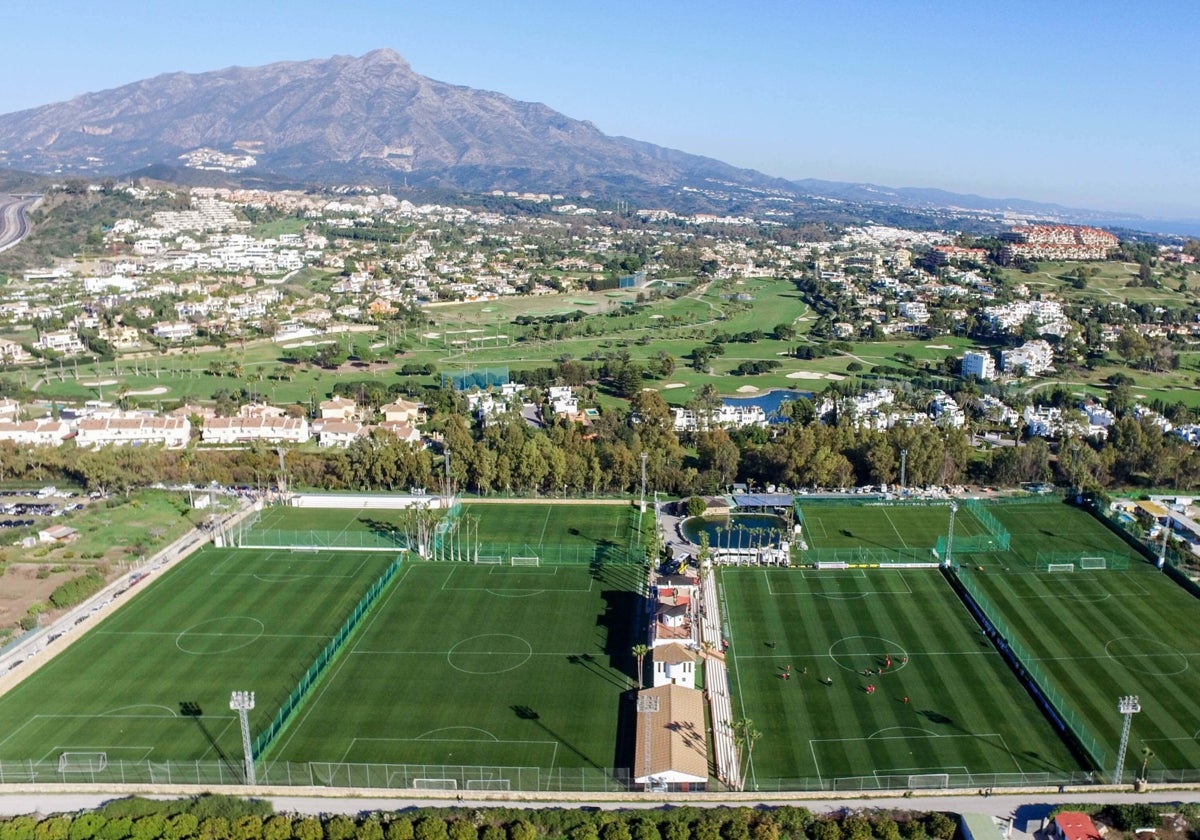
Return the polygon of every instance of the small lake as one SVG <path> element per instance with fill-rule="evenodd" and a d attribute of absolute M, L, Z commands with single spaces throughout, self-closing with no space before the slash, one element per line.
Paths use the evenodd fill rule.
<path fill-rule="evenodd" d="M 778 416 L 779 408 L 786 402 L 794 401 L 803 398 L 811 399 L 814 392 L 776 389 L 766 393 L 751 397 L 722 397 L 722 402 L 729 405 L 740 406 L 756 405 L 762 408 L 767 417 L 769 422 L 775 423 L 782 422 Z"/>
<path fill-rule="evenodd" d="M 694 544 L 699 544 L 701 533 L 708 533 L 709 546 L 725 548 L 756 545 L 778 545 L 780 532 L 786 534 L 786 522 L 780 517 L 767 514 L 733 514 L 726 517 L 707 518 L 703 517 L 691 517 L 682 522 L 682 530 L 685 537 Z M 769 533 L 765 534 L 753 533 L 754 529 L 764 529 Z"/>

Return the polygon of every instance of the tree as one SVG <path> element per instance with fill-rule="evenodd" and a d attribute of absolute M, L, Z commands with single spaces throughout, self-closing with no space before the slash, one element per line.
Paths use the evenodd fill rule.
<path fill-rule="evenodd" d="M 637 680 L 639 691 L 643 686 L 643 667 L 644 657 L 649 653 L 650 649 L 646 644 L 638 644 L 632 647 L 632 654 L 636 657 L 637 676 Z"/>
<path fill-rule="evenodd" d="M 686 512 L 689 517 L 694 517 L 703 516 L 706 511 L 708 506 L 706 500 L 701 496 L 690 496 L 686 504 Z"/>
<path fill-rule="evenodd" d="M 744 791 L 752 758 L 752 753 L 755 742 L 761 737 L 762 733 L 754 728 L 753 721 L 744 717 L 733 722 L 732 727 L 734 732 L 735 740 L 741 754 L 741 777 L 738 781 L 738 789 Z"/>

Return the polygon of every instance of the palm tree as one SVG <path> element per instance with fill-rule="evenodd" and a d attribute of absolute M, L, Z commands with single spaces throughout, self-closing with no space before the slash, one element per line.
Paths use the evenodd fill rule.
<path fill-rule="evenodd" d="M 639 691 L 643 686 L 643 663 L 645 655 L 649 652 L 650 648 L 644 644 L 638 644 L 632 647 L 632 654 L 636 657 L 637 667 L 637 680 Z"/>
<path fill-rule="evenodd" d="M 1146 773 L 1149 760 L 1154 756 L 1154 752 L 1148 747 L 1143 747 L 1142 751 L 1143 763 L 1139 774 L 1138 779 L 1142 781 L 1146 780 Z"/>
<path fill-rule="evenodd" d="M 740 777 L 737 781 L 737 788 L 744 791 L 751 761 L 753 748 L 756 741 L 761 737 L 762 733 L 755 728 L 751 719 L 741 718 L 732 723 L 736 743 L 740 751 L 744 751 L 740 764 Z"/>

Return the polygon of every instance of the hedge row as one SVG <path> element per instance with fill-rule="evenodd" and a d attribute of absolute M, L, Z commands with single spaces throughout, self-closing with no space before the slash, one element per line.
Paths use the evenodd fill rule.
<path fill-rule="evenodd" d="M 273 813 L 269 803 L 222 796 L 205 796 L 187 800 L 161 801 L 136 798 L 112 801 L 96 811 L 38 819 L 27 815 L 0 822 L 0 840 L 223 840 L 953 840 L 956 824 L 944 814 L 876 813 L 816 818 L 805 808 L 706 808 L 682 807 L 651 811 L 603 811 L 598 809 L 428 808 L 399 812 L 366 813 L 353 817 L 342 815 L 305 816 Z"/>

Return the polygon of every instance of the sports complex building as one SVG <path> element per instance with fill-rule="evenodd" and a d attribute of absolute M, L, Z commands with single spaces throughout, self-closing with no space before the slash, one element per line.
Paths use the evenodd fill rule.
<path fill-rule="evenodd" d="M 310 785 L 388 789 L 508 791 L 889 790 L 1083 784 L 1120 781 L 1200 783 L 1200 609 L 1194 584 L 1079 498 L 903 500 L 873 496 L 813 497 L 772 494 L 715 500 L 705 517 L 682 523 L 669 505 L 643 513 L 627 502 L 457 500 L 425 496 L 304 496 L 246 511 L 185 557 L 104 594 L 108 605 L 65 641 L 21 640 L 44 647 L 36 658 L 13 646 L 0 653 L 6 690 L 0 697 L 0 782 Z"/>

